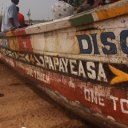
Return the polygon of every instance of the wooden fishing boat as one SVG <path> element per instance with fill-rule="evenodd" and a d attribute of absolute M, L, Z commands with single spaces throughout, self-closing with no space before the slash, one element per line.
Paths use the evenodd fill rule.
<path fill-rule="evenodd" d="M 56 101 L 83 118 L 84 119 L 90 122 L 92 122 L 102 127 L 114 128 L 112 127 L 121 128 L 128 128 L 128 0 L 122 0 L 122 1 L 107 5 L 85 12 L 61 19 L 35 25 L 30 26 L 26 28 L 18 29 L 12 32 L 7 32 L 5 37 L 1 36 L 0 43 L 0 59 L 9 65 L 14 69 L 24 76 L 32 80 L 36 81 L 39 87 L 44 91 L 52 98 Z"/>

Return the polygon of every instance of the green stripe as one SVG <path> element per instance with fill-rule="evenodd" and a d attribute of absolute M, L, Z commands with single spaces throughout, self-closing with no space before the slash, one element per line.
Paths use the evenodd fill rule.
<path fill-rule="evenodd" d="M 77 26 L 90 23 L 94 22 L 94 20 L 92 14 L 82 14 L 84 15 L 74 16 L 69 19 L 69 20 L 73 26 Z"/>

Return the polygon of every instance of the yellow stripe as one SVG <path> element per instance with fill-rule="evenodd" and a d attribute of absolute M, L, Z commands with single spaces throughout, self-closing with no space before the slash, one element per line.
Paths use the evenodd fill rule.
<path fill-rule="evenodd" d="M 7 38 L 9 36 L 13 36 L 13 32 L 12 31 L 8 31 L 6 34 Z"/>
<path fill-rule="evenodd" d="M 118 4 L 117 7 L 110 6 L 112 7 L 110 9 L 108 6 L 108 8 L 101 10 L 97 11 L 96 13 L 100 21 L 101 20 L 106 19 L 118 16 L 123 14 L 127 14 L 128 12 L 128 4 L 123 4 L 123 6 L 121 5 L 119 6 Z"/>

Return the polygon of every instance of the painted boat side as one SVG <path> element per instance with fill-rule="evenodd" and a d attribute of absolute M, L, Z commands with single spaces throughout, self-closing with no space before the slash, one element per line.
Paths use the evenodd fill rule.
<path fill-rule="evenodd" d="M 127 128 L 127 125 L 122 125 L 127 123 L 127 113 L 125 114 L 123 113 L 127 112 L 125 104 L 127 102 L 126 98 L 127 98 L 126 91 L 127 90 L 114 87 L 101 86 L 100 84 L 90 83 L 92 82 L 86 82 L 78 79 L 54 72 L 53 72 L 46 70 L 41 69 L 43 68 L 33 66 L 11 58 L 6 56 L 2 54 L 0 54 L 0 59 L 9 64 L 12 68 L 16 70 L 25 77 L 26 76 L 30 78 L 31 80 L 35 79 L 39 81 L 40 81 L 39 86 L 42 89 L 47 93 L 56 101 L 57 101 L 69 109 L 80 115 L 80 116 L 88 121 L 95 123 L 101 127 L 101 125 L 107 128 L 115 128 L 113 127 L 122 128 Z M 119 123 L 119 121 L 123 123 L 123 124 Z"/>
<path fill-rule="evenodd" d="M 96 10 L 91 11 L 87 13 L 83 13 L 76 16 L 65 18 L 64 19 L 37 25 L 24 29 L 20 29 L 13 32 L 9 32 L 5 35 L 9 38 L 5 39 L 1 39 L 0 44 L 0 58 L 16 70 L 33 80 L 37 80 L 40 84 L 42 89 L 44 90 L 62 104 L 80 115 L 85 119 L 100 124 L 102 123 L 104 127 L 111 127 L 126 128 L 128 125 L 128 79 L 128 63 L 127 59 L 128 53 L 127 39 L 128 35 L 128 28 L 127 19 L 128 21 L 127 9 L 128 1 L 121 0 L 123 1 L 117 3 L 100 8 Z M 99 17 L 92 21 L 87 22 L 85 21 L 83 25 L 83 17 L 94 14 L 95 12 Z M 112 13 L 110 9 L 115 8 Z"/>

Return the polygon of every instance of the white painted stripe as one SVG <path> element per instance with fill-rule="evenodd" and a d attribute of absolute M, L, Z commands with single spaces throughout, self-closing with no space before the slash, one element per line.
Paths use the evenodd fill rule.
<path fill-rule="evenodd" d="M 98 14 L 94 12 L 93 14 L 92 12 L 93 19 L 94 21 L 98 21 L 99 19 L 97 15 Z"/>

